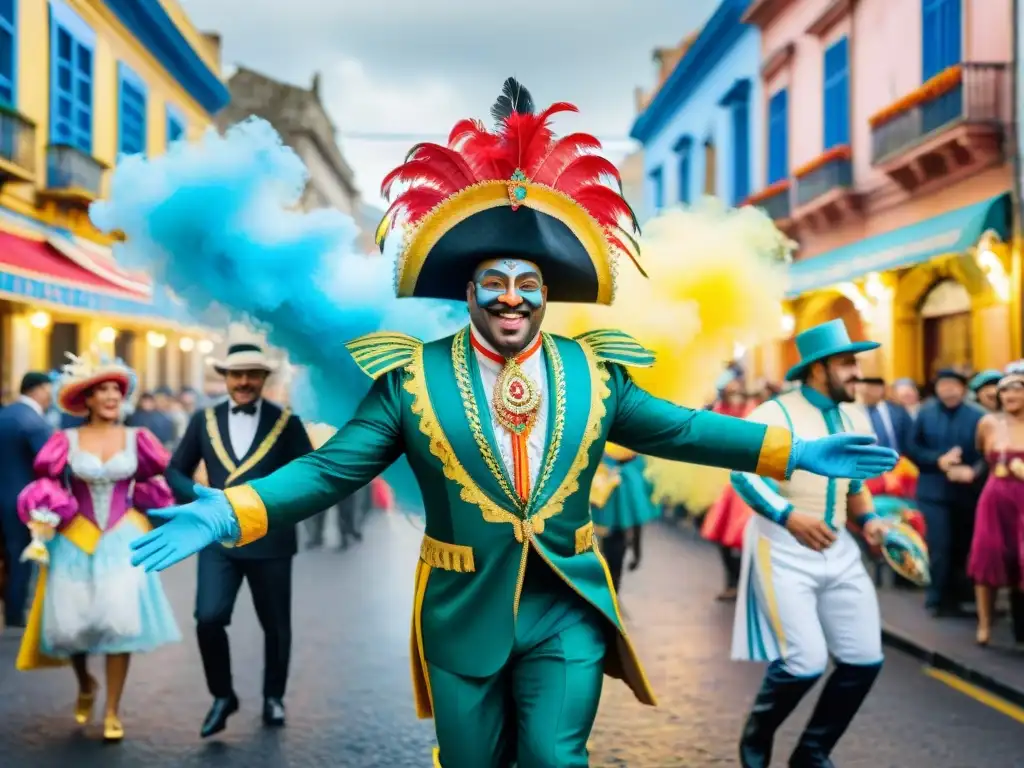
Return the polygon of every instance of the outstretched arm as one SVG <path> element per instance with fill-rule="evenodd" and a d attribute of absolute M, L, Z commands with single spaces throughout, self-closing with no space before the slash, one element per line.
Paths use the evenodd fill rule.
<path fill-rule="evenodd" d="M 782 480 L 787 479 L 793 470 L 792 435 L 788 429 L 745 420 L 707 411 L 685 408 L 655 397 L 636 385 L 620 365 L 609 365 L 609 386 L 613 392 L 616 405 L 608 440 L 643 454 L 662 458 L 747 472 Z"/>
<path fill-rule="evenodd" d="M 295 460 L 268 476 L 245 485 L 232 487 L 223 492 L 197 487 L 198 500 L 190 504 L 151 512 L 153 517 L 166 518 L 169 522 L 133 542 L 133 565 L 143 565 L 148 570 L 162 570 L 218 541 L 243 546 L 264 537 L 269 531 L 291 526 L 332 506 L 380 474 L 403 453 L 404 447 L 400 430 L 400 372 L 396 371 L 377 380 L 352 419 L 320 449 Z"/>

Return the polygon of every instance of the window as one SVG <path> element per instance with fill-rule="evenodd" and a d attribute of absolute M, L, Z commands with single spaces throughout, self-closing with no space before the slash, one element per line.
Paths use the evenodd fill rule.
<path fill-rule="evenodd" d="M 962 0 L 922 0 L 922 80 L 927 80 L 951 66 L 961 63 L 962 53 Z"/>
<path fill-rule="evenodd" d="M 824 88 L 823 92 L 824 126 L 823 150 L 849 144 L 850 121 L 849 66 L 849 51 L 848 40 L 845 36 L 824 51 Z"/>
<path fill-rule="evenodd" d="M 185 130 L 185 121 L 182 115 L 175 109 L 171 105 L 167 105 L 166 109 L 167 115 L 167 123 L 166 127 L 167 143 L 169 145 L 184 138 Z"/>
<path fill-rule="evenodd" d="M 15 6 L 16 0 L 0 0 L 0 103 L 13 107 L 15 103 L 16 56 L 16 29 Z"/>
<path fill-rule="evenodd" d="M 664 196 L 663 173 L 662 168 L 659 167 L 649 173 L 651 185 L 653 208 L 656 211 L 660 211 L 664 206 Z"/>
<path fill-rule="evenodd" d="M 147 133 L 146 126 L 146 105 L 147 93 L 146 86 L 136 74 L 122 62 L 118 64 L 119 121 L 118 153 L 122 155 L 130 155 L 145 154 Z"/>
<path fill-rule="evenodd" d="M 715 195 L 717 188 L 717 163 L 716 148 L 712 137 L 708 137 L 704 143 L 704 182 L 703 191 L 705 195 Z"/>
<path fill-rule="evenodd" d="M 769 101 L 768 110 L 768 176 L 767 181 L 769 185 L 787 178 L 789 173 L 788 140 L 788 91 L 784 89 L 774 94 Z"/>
<path fill-rule="evenodd" d="M 750 191 L 750 134 L 749 101 L 743 99 L 733 103 L 731 107 L 731 114 L 733 149 L 732 198 L 733 205 L 738 205 L 748 198 Z"/>
<path fill-rule="evenodd" d="M 686 204 L 690 203 L 691 199 L 690 191 L 691 179 L 691 174 L 692 138 L 688 136 L 684 136 L 678 140 L 673 148 L 677 155 L 679 176 L 678 182 L 679 186 L 678 193 L 679 202 Z"/>
<path fill-rule="evenodd" d="M 50 138 L 53 144 L 72 146 L 92 156 L 93 78 L 93 50 L 95 43 L 95 33 L 69 8 L 59 0 L 50 0 L 51 70 Z"/>

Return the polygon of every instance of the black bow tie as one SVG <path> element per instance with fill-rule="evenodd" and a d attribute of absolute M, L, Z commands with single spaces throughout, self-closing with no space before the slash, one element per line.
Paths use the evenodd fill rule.
<path fill-rule="evenodd" d="M 231 413 L 236 415 L 240 413 L 254 416 L 257 412 L 257 404 L 254 402 L 242 405 L 236 405 L 231 408 Z"/>

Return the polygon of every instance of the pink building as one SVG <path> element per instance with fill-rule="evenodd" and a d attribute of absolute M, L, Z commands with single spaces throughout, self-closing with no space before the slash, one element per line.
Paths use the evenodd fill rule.
<path fill-rule="evenodd" d="M 959 366 L 976 370 L 1000 366 L 1020 355 L 1020 255 L 1009 245 L 1012 177 L 1010 120 L 1012 104 L 1012 1 L 1004 0 L 754 0 L 744 20 L 761 28 L 766 122 L 767 175 L 748 202 L 764 208 L 800 245 L 791 272 L 787 336 L 832 317 L 843 317 L 854 335 L 880 340 L 884 347 L 867 364 L 873 374 L 926 381 L 939 366 Z M 790 340 L 758 353 L 759 372 L 775 378 L 792 362 L 795 351 Z"/>

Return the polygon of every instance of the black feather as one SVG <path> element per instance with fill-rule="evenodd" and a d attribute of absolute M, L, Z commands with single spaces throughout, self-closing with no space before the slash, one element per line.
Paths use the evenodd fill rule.
<path fill-rule="evenodd" d="M 504 82 L 501 93 L 491 109 L 491 114 L 496 122 L 501 123 L 514 113 L 525 114 L 532 114 L 536 111 L 531 93 L 513 77 L 509 77 Z"/>

